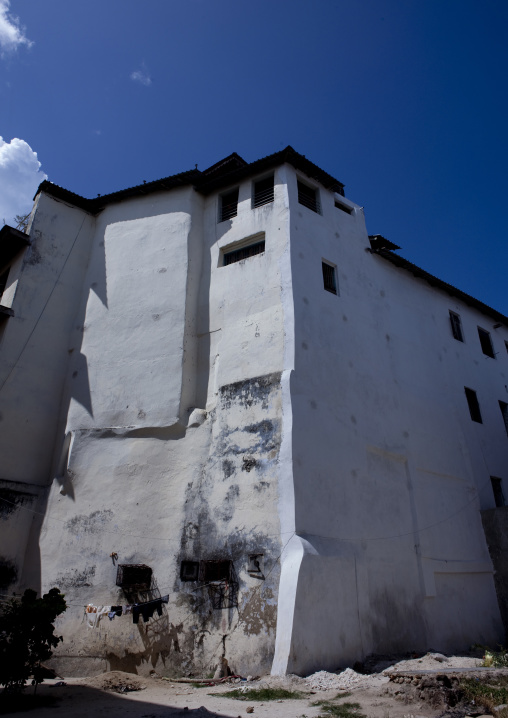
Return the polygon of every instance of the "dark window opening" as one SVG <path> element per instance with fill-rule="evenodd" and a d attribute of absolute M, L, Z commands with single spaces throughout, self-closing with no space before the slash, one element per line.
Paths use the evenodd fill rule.
<path fill-rule="evenodd" d="M 505 347 L 508 354 L 508 342 L 505 341 Z"/>
<path fill-rule="evenodd" d="M 0 297 L 1 297 L 6 287 L 10 268 L 8 268 L 0 274 Z"/>
<path fill-rule="evenodd" d="M 274 177 L 273 175 L 269 177 L 258 181 L 254 183 L 254 188 L 253 207 L 258 207 L 270 203 L 274 201 Z"/>
<path fill-rule="evenodd" d="M 265 241 L 264 240 L 224 253 L 224 267 L 231 264 L 256 255 L 264 253 L 265 249 Z"/>
<path fill-rule="evenodd" d="M 505 499 L 502 486 L 502 480 L 501 478 L 490 476 L 496 507 L 502 507 L 506 505 Z"/>
<path fill-rule="evenodd" d="M 221 200 L 221 204 L 220 221 L 225 221 L 236 216 L 237 216 L 238 199 L 239 195 L 239 189 L 237 188 L 226 194 L 222 195 Z"/>
<path fill-rule="evenodd" d="M 207 560 L 205 561 L 201 561 L 200 570 L 200 580 L 206 583 L 217 581 L 229 581 L 231 577 L 231 570 L 232 562 L 229 560 Z"/>
<path fill-rule="evenodd" d="M 462 342 L 464 341 L 463 336 L 460 316 L 454 312 L 450 311 L 449 313 L 453 337 L 457 340 Z"/>
<path fill-rule="evenodd" d="M 326 262 L 322 262 L 322 269 L 323 277 L 324 289 L 337 295 L 337 287 L 335 267 L 330 265 Z"/>
<path fill-rule="evenodd" d="M 478 400 L 476 392 L 470 388 L 464 387 L 467 400 L 471 417 L 472 420 L 478 423 L 483 423 Z"/>
<path fill-rule="evenodd" d="M 199 578 L 199 562 L 195 561 L 182 561 L 181 563 L 180 576 L 181 581 L 197 581 Z"/>
<path fill-rule="evenodd" d="M 152 570 L 149 566 L 141 564 L 119 564 L 117 570 L 116 585 L 128 590 L 147 590 L 150 588 L 152 577 Z"/>
<path fill-rule="evenodd" d="M 508 436 L 508 405 L 507 403 L 500 400 L 499 399 L 499 404 L 500 408 L 503 418 L 507 434 Z"/>
<path fill-rule="evenodd" d="M 348 213 L 346 214 L 352 215 L 354 210 L 350 207 L 336 200 L 335 201 L 335 208 L 342 210 L 342 211 Z"/>
<path fill-rule="evenodd" d="M 298 188 L 298 202 L 313 211 L 319 214 L 321 210 L 318 193 L 317 189 L 311 187 L 297 180 Z"/>
<path fill-rule="evenodd" d="M 264 557 L 263 554 L 251 554 L 248 558 L 248 572 L 254 574 L 263 574 L 263 561 Z"/>
<path fill-rule="evenodd" d="M 494 350 L 489 332 L 486 331 L 478 327 L 478 332 L 481 345 L 483 353 L 491 358 L 495 358 Z"/>

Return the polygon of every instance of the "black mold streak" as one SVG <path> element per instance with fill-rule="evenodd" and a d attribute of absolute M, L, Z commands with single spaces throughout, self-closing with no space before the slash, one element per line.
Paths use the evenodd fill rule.
<path fill-rule="evenodd" d="M 84 568 L 80 573 L 76 568 L 59 576 L 54 583 L 57 586 L 62 589 L 78 588 L 85 587 L 91 587 L 93 584 L 92 580 L 95 575 L 95 566 L 89 566 Z"/>
<path fill-rule="evenodd" d="M 65 527 L 67 530 L 76 535 L 83 533 L 100 533 L 104 522 L 111 519 L 114 513 L 111 510 L 93 511 L 90 515 L 78 515 L 66 522 Z"/>
<path fill-rule="evenodd" d="M 10 586 L 16 582 L 18 573 L 16 565 L 11 561 L 0 556 L 0 590 L 7 590 Z"/>
<path fill-rule="evenodd" d="M 33 495 L 23 492 L 6 489 L 0 489 L 0 519 L 7 520 L 8 516 L 20 506 L 26 503 L 32 502 L 35 498 Z"/>

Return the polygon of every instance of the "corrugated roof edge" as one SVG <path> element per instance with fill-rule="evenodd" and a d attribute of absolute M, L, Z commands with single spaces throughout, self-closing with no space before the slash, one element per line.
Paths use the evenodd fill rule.
<path fill-rule="evenodd" d="M 423 279 L 431 285 L 439 288 L 451 295 L 456 297 L 470 306 L 502 323 L 508 327 L 508 317 L 504 315 L 468 294 L 438 278 L 389 250 L 383 249 L 370 249 L 371 253 L 381 257 L 389 261 L 393 264 L 410 272 L 416 277 Z"/>
<path fill-rule="evenodd" d="M 221 160 L 202 172 L 195 169 L 91 199 L 85 198 L 47 180 L 41 183 L 36 193 L 44 192 L 56 198 L 73 205 L 93 214 L 100 212 L 107 204 L 138 196 L 188 185 L 194 186 L 197 191 L 205 195 L 241 180 L 250 175 L 258 174 L 286 162 L 306 174 L 309 178 L 314 179 L 327 189 L 344 195 L 344 185 L 336 179 L 295 151 L 292 147 L 288 146 L 283 150 L 248 164 L 236 152 Z M 235 170 L 230 169 L 231 164 L 236 164 Z M 223 164 L 224 171 L 220 172 Z M 209 174 L 214 175 L 211 180 Z"/>

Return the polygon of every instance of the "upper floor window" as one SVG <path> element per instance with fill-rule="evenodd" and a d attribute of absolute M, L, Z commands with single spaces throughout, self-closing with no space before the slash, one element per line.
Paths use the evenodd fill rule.
<path fill-rule="evenodd" d="M 274 201 L 274 177 L 272 174 L 271 176 L 254 182 L 253 203 L 254 208 L 270 203 Z"/>
<path fill-rule="evenodd" d="M 507 403 L 500 400 L 499 399 L 499 404 L 505 426 L 508 435 L 508 405 Z"/>
<path fill-rule="evenodd" d="M 337 295 L 338 293 L 337 288 L 336 271 L 336 267 L 328 263 L 323 261 L 322 264 L 322 269 L 324 288 L 326 290 Z"/>
<path fill-rule="evenodd" d="M 501 478 L 490 476 L 496 507 L 502 507 L 506 505 L 504 494 L 502 486 L 502 480 Z"/>
<path fill-rule="evenodd" d="M 219 221 L 225 221 L 234 217 L 237 216 L 239 189 L 237 188 L 225 194 L 220 197 L 220 206 Z"/>
<path fill-rule="evenodd" d="M 457 340 L 462 342 L 464 341 L 463 336 L 460 316 L 450 310 L 449 313 L 453 337 Z"/>
<path fill-rule="evenodd" d="M 222 265 L 226 266 L 231 264 L 265 252 L 265 235 L 263 232 L 246 239 L 239 243 L 235 243 L 222 249 Z"/>
<path fill-rule="evenodd" d="M 0 301 L 6 287 L 9 273 L 10 267 L 9 267 L 0 273 Z"/>
<path fill-rule="evenodd" d="M 472 420 L 478 423 L 483 423 L 478 400 L 476 392 L 470 388 L 464 387 L 467 400 L 471 417 Z"/>
<path fill-rule="evenodd" d="M 490 333 L 483 329 L 478 326 L 478 332 L 481 345 L 483 353 L 491 358 L 495 358 L 495 355 L 490 335 Z"/>
<path fill-rule="evenodd" d="M 350 207 L 344 203 L 339 201 L 335 198 L 335 208 L 339 209 L 348 214 L 352 215 L 354 211 L 352 207 Z"/>
<path fill-rule="evenodd" d="M 299 180 L 297 181 L 298 189 L 298 202 L 313 211 L 319 214 L 321 213 L 321 209 L 319 197 L 319 193 L 317 189 L 305 184 Z"/>

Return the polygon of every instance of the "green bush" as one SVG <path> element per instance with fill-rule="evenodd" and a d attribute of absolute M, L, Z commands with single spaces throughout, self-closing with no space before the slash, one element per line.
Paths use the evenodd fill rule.
<path fill-rule="evenodd" d="M 32 676 L 35 687 L 43 680 L 41 663 L 51 657 L 54 648 L 63 640 L 61 636 L 55 636 L 53 623 L 57 616 L 64 612 L 67 607 L 64 597 L 58 588 L 54 588 L 37 600 L 37 592 L 27 588 L 20 601 L 12 598 L 3 608 L 0 617 L 0 685 L 4 685 L 7 692 L 19 692 L 24 688 L 26 680 Z"/>

